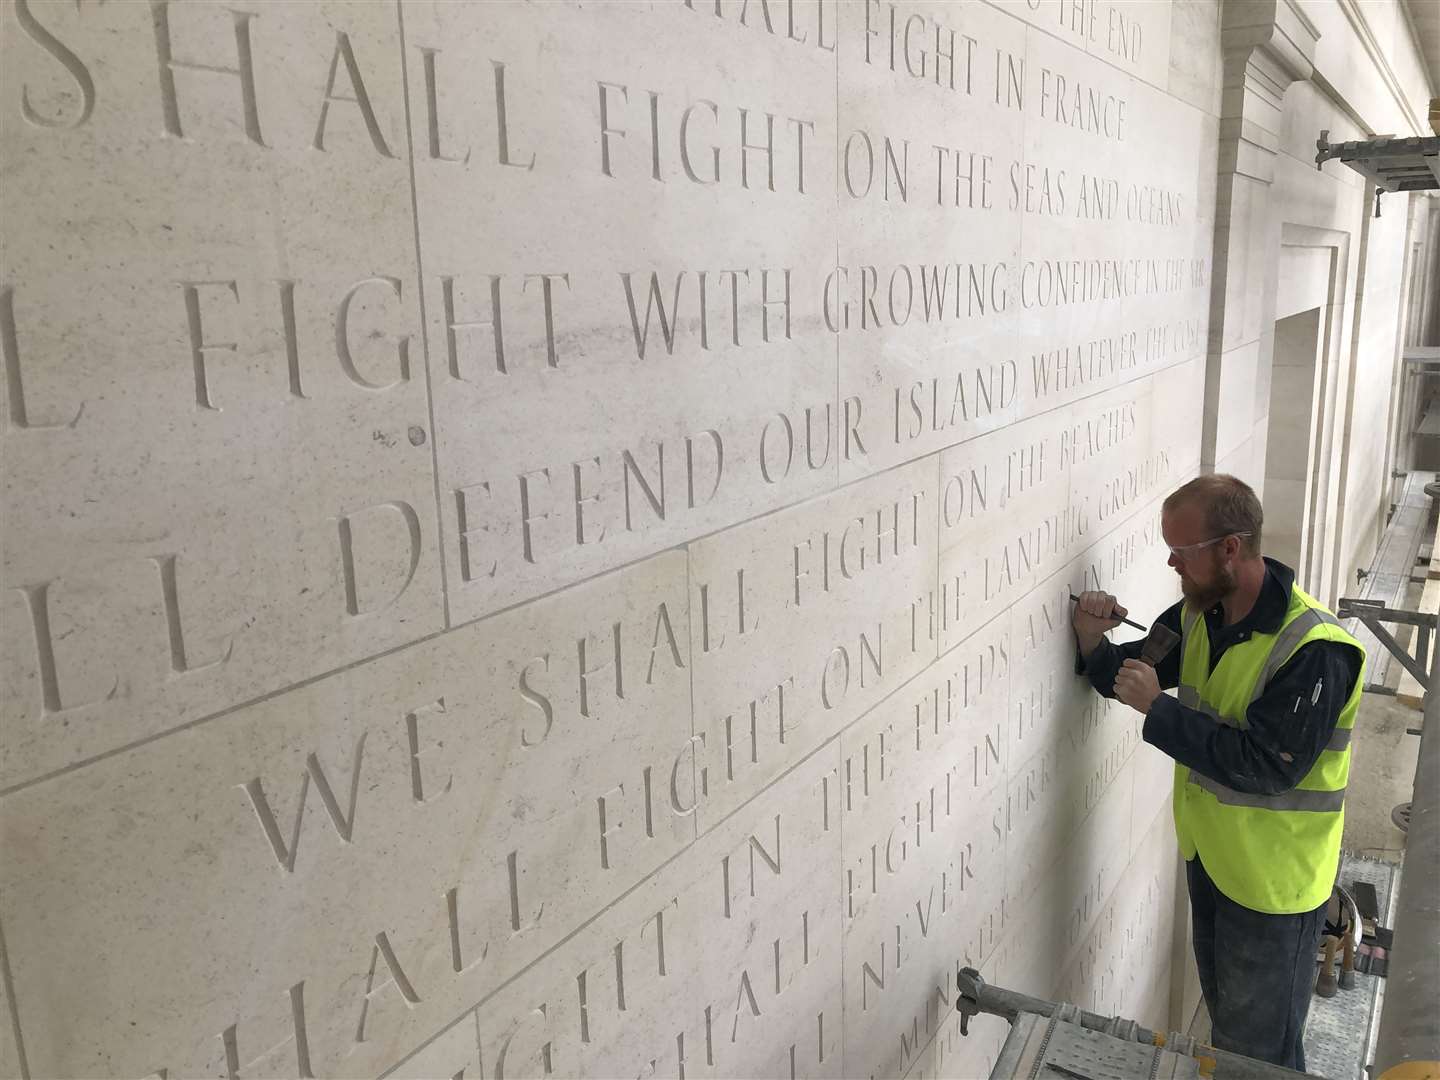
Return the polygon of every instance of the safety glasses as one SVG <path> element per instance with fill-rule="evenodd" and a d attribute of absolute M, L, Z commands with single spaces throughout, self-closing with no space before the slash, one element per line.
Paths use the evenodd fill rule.
<path fill-rule="evenodd" d="M 1173 557 L 1183 560 L 1187 559 L 1196 552 L 1225 540 L 1230 536 L 1234 536 L 1239 539 L 1251 536 L 1250 532 L 1229 533 L 1204 541 L 1188 545 L 1176 546 L 1167 545 L 1168 549 Z"/>

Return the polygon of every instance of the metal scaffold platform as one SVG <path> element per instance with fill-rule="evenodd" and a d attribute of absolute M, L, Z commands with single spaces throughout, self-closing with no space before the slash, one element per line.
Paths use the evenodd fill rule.
<path fill-rule="evenodd" d="M 968 1018 L 984 1013 L 1009 1020 L 1012 1028 L 991 1072 L 991 1080 L 1132 1080 L 1138 1077 L 1175 1080 L 1302 1080 L 1313 1076 L 1206 1045 L 1186 1034 L 1156 1032 L 1131 1020 L 1092 1013 L 1072 1005 L 1053 1002 L 990 985 L 972 968 L 960 971 L 957 1000 L 962 1033 L 968 1033 Z"/>
<path fill-rule="evenodd" d="M 1365 1080 L 1366 1059 L 1374 1046 L 1377 1025 L 1385 987 L 1383 950 L 1363 950 L 1355 971 L 1353 986 L 1341 988 L 1333 997 L 1312 996 L 1305 1029 L 1306 1068 L 1331 1080 Z M 1338 880 L 1342 887 L 1353 894 L 1359 885 L 1373 888 L 1381 923 L 1388 927 L 1393 919 L 1394 888 L 1399 868 L 1393 863 L 1343 853 Z"/>

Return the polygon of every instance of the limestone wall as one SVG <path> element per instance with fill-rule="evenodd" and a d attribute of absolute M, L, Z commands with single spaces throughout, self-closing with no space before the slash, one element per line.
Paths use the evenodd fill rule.
<path fill-rule="evenodd" d="M 0 10 L 0 337 L 5 360 L 0 928 L 0 1076 L 982 1076 L 1006 1028 L 984 1020 L 962 1041 L 953 1014 L 955 969 L 973 963 L 998 982 L 1169 1027 L 1176 858 L 1167 813 L 1169 762 L 1140 741 L 1138 715 L 1097 699 L 1073 673 L 1067 592 L 1105 587 L 1146 619 L 1176 597 L 1158 529 L 1158 499 L 1202 466 L 1222 78 L 1220 11 L 1211 3 L 676 0 L 651 3 L 7 3 Z M 1244 442 L 1260 416 L 1224 413 L 1220 443 Z"/>
<path fill-rule="evenodd" d="M 1286 547 L 1305 587 L 1329 603 L 1356 593 L 1356 568 L 1369 568 L 1397 489 L 1390 470 L 1409 467 L 1408 446 L 1396 447 L 1401 415 L 1399 350 L 1410 293 L 1436 255 L 1422 215 L 1413 221 L 1407 194 L 1384 195 L 1379 218 L 1364 177 L 1337 161 L 1315 166 L 1316 141 L 1324 131 L 1331 143 L 1375 137 L 1431 135 L 1424 119 L 1432 87 L 1401 5 L 1392 0 L 1360 5 L 1341 1 L 1273 4 L 1273 27 L 1254 28 L 1264 5 L 1233 3 L 1226 11 L 1230 79 L 1237 84 L 1221 114 L 1249 119 L 1230 151 L 1221 143 L 1222 190 L 1219 234 L 1246 236 L 1250 255 L 1241 268 L 1229 259 L 1241 296 L 1215 299 L 1210 332 L 1230 349 L 1211 375 L 1220 391 L 1206 401 L 1219 418 L 1214 444 L 1203 453 L 1205 467 L 1235 473 L 1264 489 L 1267 519 L 1283 527 Z M 1314 346 L 1300 355 L 1282 346 L 1278 322 L 1296 318 L 1313 323 Z"/>

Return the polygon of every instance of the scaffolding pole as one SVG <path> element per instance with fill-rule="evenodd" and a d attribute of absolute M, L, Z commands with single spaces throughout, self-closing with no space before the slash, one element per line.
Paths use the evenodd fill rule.
<path fill-rule="evenodd" d="M 1440 734 L 1440 632 L 1432 635 L 1432 648 L 1425 686 L 1424 713 L 1404 861 L 1395 914 L 1393 946 L 1391 950 L 1373 1074 L 1378 1080 L 1417 1080 L 1440 1077 L 1440 920 Z"/>

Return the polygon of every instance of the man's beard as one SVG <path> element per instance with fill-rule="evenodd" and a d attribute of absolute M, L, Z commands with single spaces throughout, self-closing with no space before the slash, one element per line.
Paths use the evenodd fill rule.
<path fill-rule="evenodd" d="M 1237 579 L 1230 566 L 1212 565 L 1211 583 L 1203 586 L 1188 577 L 1182 577 L 1182 593 L 1191 603 L 1203 611 L 1208 611 L 1222 601 L 1236 589 Z"/>

